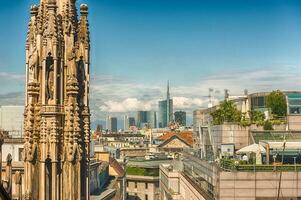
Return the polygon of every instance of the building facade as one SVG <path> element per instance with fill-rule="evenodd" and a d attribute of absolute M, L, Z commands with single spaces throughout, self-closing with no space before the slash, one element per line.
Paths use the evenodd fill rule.
<path fill-rule="evenodd" d="M 124 130 L 129 130 L 129 128 L 135 126 L 136 125 L 135 122 L 135 118 L 134 117 L 130 117 L 126 115 L 124 117 Z"/>
<path fill-rule="evenodd" d="M 174 112 L 175 122 L 179 124 L 181 126 L 186 126 L 186 112 L 182 111 L 176 111 L 175 114 Z"/>
<path fill-rule="evenodd" d="M 127 192 L 127 199 L 130 200 L 134 200 L 138 199 L 145 200 L 159 200 L 159 177 L 148 176 L 128 175 L 127 176 L 127 186 L 126 184 Z"/>
<path fill-rule="evenodd" d="M 24 125 L 24 152 L 25 194 L 24 199 L 53 199 L 70 200 L 89 199 L 89 167 L 90 133 L 89 88 L 89 82 L 90 44 L 88 22 L 88 7 L 84 4 L 80 6 L 79 18 L 77 17 L 76 0 L 41 0 L 39 6 L 33 5 L 30 11 L 30 19 L 26 44 L 26 87 Z"/>
<path fill-rule="evenodd" d="M 173 119 L 173 99 L 171 99 L 170 94 L 169 87 L 169 83 L 168 81 L 167 87 L 167 91 L 166 100 L 159 101 L 159 105 L 158 110 L 159 108 L 158 115 L 158 124 L 159 128 L 164 128 L 168 126 L 171 121 L 172 123 Z"/>
<path fill-rule="evenodd" d="M 118 130 L 117 125 L 118 125 L 117 118 L 115 117 L 108 116 L 107 119 L 106 123 L 106 127 L 108 131 L 115 132 L 115 134 Z"/>
<path fill-rule="evenodd" d="M 157 120 L 156 112 L 154 111 L 138 111 L 137 114 L 137 127 L 142 128 L 146 126 L 152 128 L 156 128 Z"/>
<path fill-rule="evenodd" d="M 159 101 L 159 105 L 158 120 L 158 124 L 159 128 L 163 128 L 168 127 L 168 125 L 173 119 L 172 115 L 173 105 L 173 101 L 171 98 L 169 101 L 165 100 Z M 167 103 L 168 101 L 169 103 L 169 104 Z"/>

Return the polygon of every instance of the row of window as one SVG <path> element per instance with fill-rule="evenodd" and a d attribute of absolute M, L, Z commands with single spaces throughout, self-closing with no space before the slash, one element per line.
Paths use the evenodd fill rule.
<path fill-rule="evenodd" d="M 145 189 L 148 189 L 148 183 L 145 183 Z M 136 182 L 133 181 L 135 185 L 135 188 L 137 188 L 137 184 L 139 184 L 135 181 Z M 131 181 L 127 181 L 127 187 L 129 187 L 129 182 Z"/>

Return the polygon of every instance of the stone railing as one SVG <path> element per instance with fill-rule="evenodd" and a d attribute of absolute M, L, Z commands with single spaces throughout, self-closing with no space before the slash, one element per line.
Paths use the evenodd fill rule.
<path fill-rule="evenodd" d="M 63 113 L 64 106 L 63 108 L 63 106 L 51 105 L 45 105 L 41 107 L 41 113 L 47 114 L 56 113 Z"/>

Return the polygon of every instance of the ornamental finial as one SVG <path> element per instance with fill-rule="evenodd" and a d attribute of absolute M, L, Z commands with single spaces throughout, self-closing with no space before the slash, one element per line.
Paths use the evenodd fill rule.
<path fill-rule="evenodd" d="M 88 13 L 88 8 L 87 4 L 81 4 L 80 7 L 80 13 L 83 15 L 87 15 Z"/>

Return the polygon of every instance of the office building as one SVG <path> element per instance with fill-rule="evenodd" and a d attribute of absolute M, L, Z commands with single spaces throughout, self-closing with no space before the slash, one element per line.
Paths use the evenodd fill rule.
<path fill-rule="evenodd" d="M 186 126 L 186 112 L 182 111 L 176 111 L 175 114 L 174 112 L 175 122 L 179 124 L 181 126 Z"/>
<path fill-rule="evenodd" d="M 126 115 L 124 117 L 124 130 L 128 130 L 130 127 L 135 126 L 135 118 L 134 117 L 130 117 Z"/>
<path fill-rule="evenodd" d="M 117 124 L 117 118 L 115 117 L 108 116 L 106 122 L 106 127 L 108 131 L 112 132 L 116 132 L 118 131 Z"/>
<path fill-rule="evenodd" d="M 129 123 L 129 127 L 136 126 L 135 119 L 134 117 L 129 117 L 128 120 Z"/>
<path fill-rule="evenodd" d="M 158 115 L 159 128 L 163 128 L 168 126 L 170 122 L 174 121 L 173 120 L 173 100 L 170 98 L 169 83 L 168 81 L 167 87 L 167 91 L 166 100 L 159 101 L 159 110 Z"/>
<path fill-rule="evenodd" d="M 156 128 L 157 120 L 156 112 L 154 111 L 138 111 L 137 114 L 137 126 L 140 128 L 142 128 L 146 126 L 150 128 Z"/>

